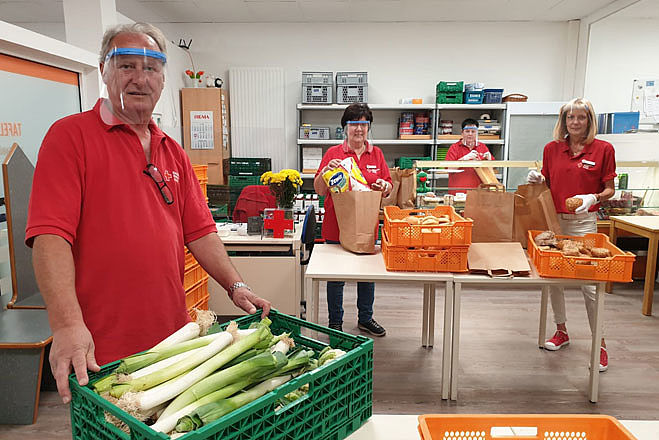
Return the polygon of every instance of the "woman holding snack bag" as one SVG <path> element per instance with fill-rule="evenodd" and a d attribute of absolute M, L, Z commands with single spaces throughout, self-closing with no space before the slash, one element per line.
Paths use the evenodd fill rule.
<path fill-rule="evenodd" d="M 343 143 L 330 148 L 324 155 L 314 180 L 315 191 L 322 196 L 327 196 L 324 203 L 325 213 L 321 237 L 328 243 L 339 243 L 339 229 L 331 192 L 380 190 L 385 198 L 393 188 L 388 166 L 380 149 L 369 143 L 367 139 L 373 117 L 368 105 L 361 103 L 354 103 L 347 107 L 340 122 L 347 137 Z M 375 336 L 385 336 L 386 330 L 373 319 L 374 282 L 359 282 L 357 287 L 358 327 Z M 330 328 L 342 331 L 343 313 L 343 295 L 344 281 L 329 281 L 327 285 L 327 296 Z"/>
<path fill-rule="evenodd" d="M 561 227 L 563 235 L 579 236 L 597 232 L 597 212 L 601 201 L 611 198 L 615 194 L 614 181 L 616 174 L 615 151 L 610 143 L 594 138 L 597 131 L 597 124 L 592 104 L 584 98 L 575 98 L 561 107 L 560 113 L 553 133 L 554 139 L 544 147 L 542 174 L 532 169 L 527 177 L 528 183 L 539 183 L 544 180 L 550 189 Z M 554 318 L 557 328 L 554 336 L 545 342 L 545 348 L 554 351 L 570 344 L 566 326 L 565 302 L 563 289 L 559 287 L 550 287 L 550 294 Z M 582 289 L 591 331 L 594 324 L 596 286 L 584 286 Z M 606 371 L 608 367 L 608 356 L 605 341 L 602 337 L 599 370 Z"/>

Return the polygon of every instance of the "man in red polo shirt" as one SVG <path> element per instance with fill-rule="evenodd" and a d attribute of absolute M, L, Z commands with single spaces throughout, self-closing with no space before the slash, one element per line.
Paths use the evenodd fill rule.
<path fill-rule="evenodd" d="M 451 146 L 448 151 L 445 160 L 450 161 L 479 160 L 493 160 L 491 153 L 485 144 L 478 142 L 478 121 L 469 118 L 462 121 L 462 139 Z M 465 192 L 466 189 L 478 187 L 481 181 L 473 168 L 460 168 L 461 172 L 449 174 L 449 188 L 453 188 L 448 192 L 455 195 L 458 192 Z"/>
<path fill-rule="evenodd" d="M 26 245 L 32 246 L 35 275 L 46 304 L 53 337 L 50 362 L 60 395 L 66 404 L 71 398 L 67 377 L 72 365 L 81 386 L 88 383 L 87 369 L 99 371 L 97 366 L 149 348 L 188 322 L 183 285 L 185 244 L 204 269 L 226 289 L 236 305 L 251 314 L 262 307 L 265 316 L 271 304 L 252 293 L 233 266 L 222 244 L 189 160 L 181 147 L 154 124 L 151 114 L 164 86 L 165 37 L 156 27 L 142 23 L 117 26 L 106 31 L 101 48 L 100 69 L 110 99 L 100 99 L 92 110 L 55 121 L 43 140 L 35 170 L 26 231 Z"/>

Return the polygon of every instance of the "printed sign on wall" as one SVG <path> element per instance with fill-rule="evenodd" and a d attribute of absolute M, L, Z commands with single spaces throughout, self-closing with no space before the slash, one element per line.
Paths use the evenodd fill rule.
<path fill-rule="evenodd" d="M 214 149 L 213 119 L 213 111 L 190 111 L 190 129 L 191 149 Z"/>

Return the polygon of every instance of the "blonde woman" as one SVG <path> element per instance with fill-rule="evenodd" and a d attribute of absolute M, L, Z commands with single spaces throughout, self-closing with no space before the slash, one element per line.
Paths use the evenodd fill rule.
<path fill-rule="evenodd" d="M 567 235 L 580 236 L 597 231 L 597 212 L 601 201 L 611 198 L 614 194 L 614 180 L 616 176 L 615 151 L 610 143 L 595 138 L 597 131 L 597 124 L 592 104 L 585 98 L 575 98 L 561 107 L 560 114 L 553 133 L 554 139 L 544 147 L 542 175 L 533 169 L 528 176 L 529 183 L 538 183 L 544 180 L 550 188 L 563 233 Z M 567 332 L 564 294 L 562 288 L 551 286 L 550 293 L 553 312 L 557 329 L 553 337 L 545 342 L 545 349 L 555 351 L 569 344 L 569 337 Z M 591 331 L 594 331 L 595 296 L 596 290 L 595 286 L 583 286 L 582 289 Z M 604 338 L 602 338 L 599 371 L 606 371 L 608 367 L 608 355 Z M 573 214 L 566 209 L 565 199 L 575 196 L 584 202 Z"/>

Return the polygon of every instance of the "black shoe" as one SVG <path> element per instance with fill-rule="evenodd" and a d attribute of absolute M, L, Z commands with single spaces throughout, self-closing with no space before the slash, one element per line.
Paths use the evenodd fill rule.
<path fill-rule="evenodd" d="M 375 336 L 381 337 L 386 335 L 386 330 L 373 319 L 365 323 L 358 322 L 359 329 L 363 330 Z"/>
<path fill-rule="evenodd" d="M 342 323 L 335 324 L 331 323 L 327 326 L 331 329 L 343 332 L 342 327 Z"/>

